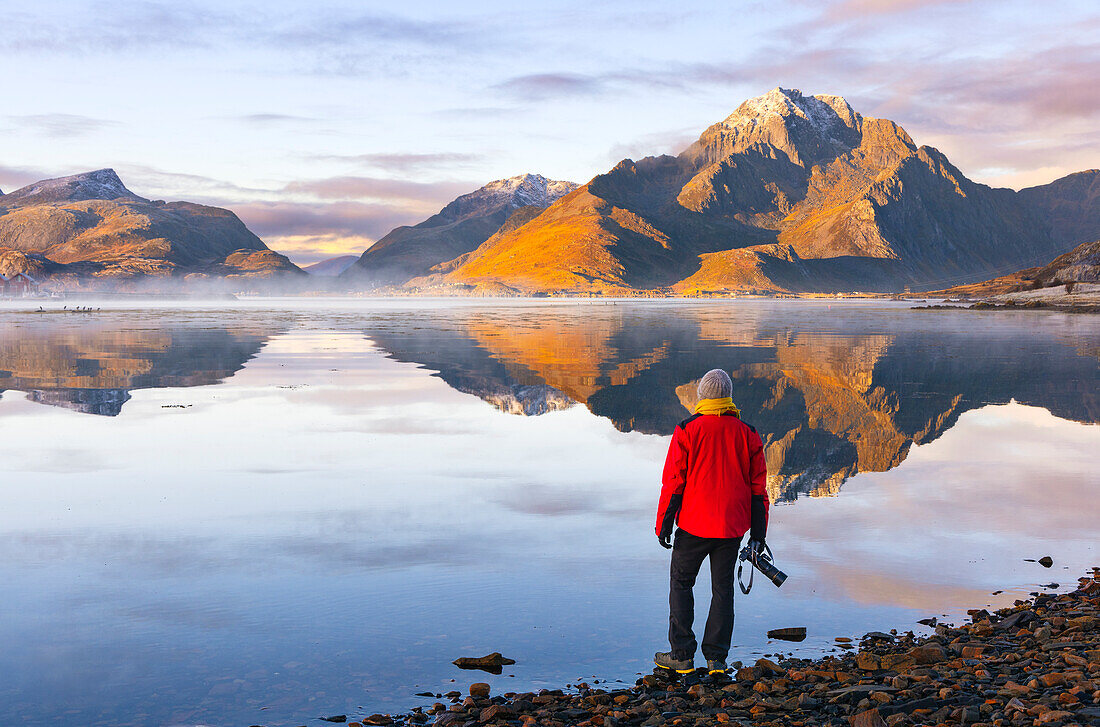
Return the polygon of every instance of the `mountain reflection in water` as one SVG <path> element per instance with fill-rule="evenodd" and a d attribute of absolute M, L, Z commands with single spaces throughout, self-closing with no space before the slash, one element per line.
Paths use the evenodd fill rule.
<path fill-rule="evenodd" d="M 971 326 L 972 312 L 907 312 L 886 322 L 871 312 L 848 308 L 836 319 L 821 305 L 808 316 L 796 306 L 650 305 L 638 303 L 571 306 L 463 306 L 382 312 L 357 329 L 396 360 L 421 364 L 458 391 L 475 395 L 506 413 L 533 416 L 582 404 L 621 430 L 666 435 L 693 410 L 697 377 L 710 368 L 723 367 L 734 377 L 736 403 L 764 440 L 773 500 L 833 494 L 856 472 L 884 472 L 902 463 L 912 445 L 930 442 L 952 427 L 961 413 L 981 406 L 1016 401 L 1045 408 L 1059 418 L 1088 423 L 1100 421 L 1097 351 L 1079 350 L 1075 338 L 1044 330 L 1042 315 L 992 313 L 996 325 Z M 0 329 L 0 387 L 28 392 L 30 400 L 92 414 L 116 416 L 135 389 L 215 384 L 234 374 L 272 338 L 289 330 L 290 322 L 274 323 L 254 311 L 214 325 L 170 317 L 143 319 L 139 328 L 125 317 L 71 320 L 29 316 Z M 350 326 L 345 317 L 312 325 L 339 330 Z"/>
<path fill-rule="evenodd" d="M 31 400 L 84 413 L 116 417 L 135 389 L 200 386 L 217 383 L 232 375 L 257 354 L 267 340 L 283 329 L 253 324 L 210 327 L 194 324 L 145 322 L 140 329 L 114 319 L 97 320 L 80 317 L 75 320 L 33 322 L 18 326 L 10 325 L 0 328 L 0 391 L 11 389 L 27 392 Z"/>
<path fill-rule="evenodd" d="M 779 651 L 812 657 L 835 650 L 834 636 L 910 627 L 928 615 L 956 621 L 972 607 L 999 608 L 1053 580 L 1067 587 L 1096 554 L 1095 457 L 1100 441 L 1097 419 L 1099 318 L 1042 313 L 916 312 L 889 300 L 840 305 L 799 301 L 568 303 L 295 299 L 176 309 L 116 310 L 89 317 L 7 312 L 0 322 L 0 458 L 6 469 L 0 511 L 0 644 L 0 725 L 89 725 L 311 724 L 320 715 L 405 711 L 428 700 L 415 695 L 487 680 L 495 693 L 553 688 L 593 678 L 632 681 L 666 638 L 668 554 L 654 542 L 652 517 L 668 434 L 693 405 L 694 381 L 710 367 L 731 369 L 745 416 L 768 439 L 775 495 L 840 492 L 772 509 L 771 541 L 789 581 L 779 590 L 763 584 L 738 603 L 733 659 L 749 662 Z M 451 660 L 496 650 L 518 661 L 500 676 L 458 672 Z M 771 628 L 805 625 L 805 643 L 776 645 L 765 637 Z M 1026 560 L 1048 554 L 1057 561 L 1052 571 Z"/>
<path fill-rule="evenodd" d="M 423 364 L 457 390 L 476 395 L 510 413 L 536 415 L 578 402 L 597 415 L 610 419 L 619 430 L 666 435 L 694 409 L 697 378 L 709 368 L 724 367 L 734 378 L 734 398 L 746 420 L 757 428 L 765 442 L 771 494 L 775 500 L 791 500 L 801 494 L 832 495 L 856 472 L 885 472 L 903 462 L 911 445 L 931 442 L 952 426 L 963 412 L 989 404 L 1016 401 L 1045 408 L 1061 418 L 1088 423 L 1100 421 L 1097 357 L 1035 326 L 1043 318 L 1002 319 L 994 326 L 969 326 L 971 312 L 914 313 L 884 325 L 872 315 L 845 315 L 843 328 L 830 329 L 828 315 L 791 321 L 792 309 L 741 311 L 736 305 L 686 309 L 620 305 L 539 311 L 460 309 L 367 329 L 366 335 L 398 360 Z"/>

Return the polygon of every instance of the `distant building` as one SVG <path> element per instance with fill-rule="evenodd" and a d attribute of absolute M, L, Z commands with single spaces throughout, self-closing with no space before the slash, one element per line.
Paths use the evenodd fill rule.
<path fill-rule="evenodd" d="M 18 297 L 28 297 L 38 294 L 39 290 L 39 282 L 26 273 L 20 272 L 9 277 L 0 274 L 0 296 L 13 298 Z"/>

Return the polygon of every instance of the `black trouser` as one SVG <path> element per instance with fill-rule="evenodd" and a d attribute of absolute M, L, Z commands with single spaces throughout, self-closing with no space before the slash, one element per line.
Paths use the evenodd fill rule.
<path fill-rule="evenodd" d="M 725 659 L 729 651 L 734 625 L 734 595 L 735 569 L 741 538 L 706 538 L 698 537 L 678 528 L 676 532 L 670 570 L 670 619 L 669 638 L 673 659 L 690 659 L 694 657 L 697 644 L 692 628 L 694 617 L 693 588 L 704 558 L 710 558 L 712 589 L 711 601 L 702 644 L 702 651 L 705 659 Z"/>

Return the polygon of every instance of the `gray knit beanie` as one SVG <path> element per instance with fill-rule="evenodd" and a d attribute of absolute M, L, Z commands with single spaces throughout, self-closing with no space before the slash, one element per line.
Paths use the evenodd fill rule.
<path fill-rule="evenodd" d="M 729 375 L 723 369 L 714 369 L 707 372 L 699 381 L 697 388 L 697 395 L 699 399 L 710 399 L 732 397 L 732 381 Z"/>

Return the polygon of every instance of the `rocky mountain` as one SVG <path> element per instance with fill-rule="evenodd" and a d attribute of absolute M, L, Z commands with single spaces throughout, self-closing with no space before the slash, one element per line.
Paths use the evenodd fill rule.
<path fill-rule="evenodd" d="M 0 197 L 0 253 L 7 251 L 23 255 L 8 255 L 13 266 L 17 258 L 39 272 L 76 278 L 117 279 L 195 275 L 202 277 L 301 275 L 301 271 L 285 257 L 272 251 L 229 210 L 185 202 L 152 201 L 130 192 L 111 168 L 37 182 Z"/>
<path fill-rule="evenodd" d="M 1027 268 L 1014 273 L 978 283 L 960 286 L 933 292 L 931 294 L 949 296 L 987 296 L 1053 287 L 1070 283 L 1100 283 L 1100 240 L 1081 244 L 1068 253 L 1061 255 L 1045 266 Z"/>
<path fill-rule="evenodd" d="M 329 258 L 301 268 L 306 272 L 312 275 L 327 277 L 334 277 L 339 275 L 358 260 L 358 256 L 352 255 L 345 255 Z"/>
<path fill-rule="evenodd" d="M 840 96 L 807 96 L 798 91 L 778 88 L 741 104 L 731 116 L 705 130 L 697 141 L 678 155 L 626 160 L 560 199 L 523 224 L 500 229 L 473 250 L 442 265 L 409 286 L 470 293 L 486 287 L 521 293 L 556 292 L 615 294 L 651 290 L 688 295 L 711 292 L 892 290 L 982 279 L 1059 255 L 1100 222 L 1094 171 L 1022 192 L 993 188 L 968 180 L 938 149 L 918 145 L 893 121 L 861 116 Z"/>
<path fill-rule="evenodd" d="M 427 274 L 433 266 L 453 259 L 474 249 L 499 230 L 516 214 L 525 222 L 531 217 L 531 210 L 541 210 L 577 187 L 574 182 L 550 180 L 540 175 L 526 174 L 492 182 L 473 192 L 459 197 L 444 207 L 439 213 L 416 225 L 395 228 L 365 251 L 357 262 L 341 275 L 344 280 L 357 287 L 377 287 L 404 283 L 414 277 Z"/>

